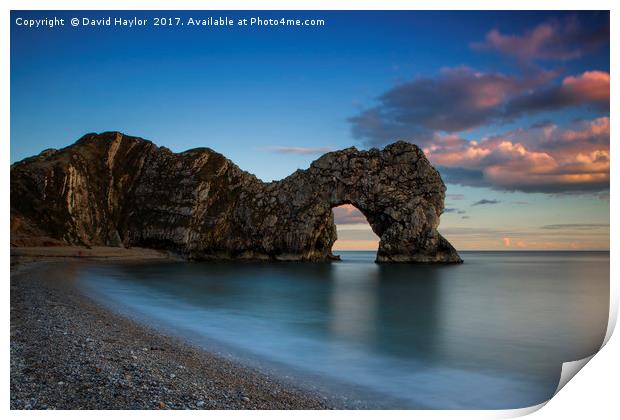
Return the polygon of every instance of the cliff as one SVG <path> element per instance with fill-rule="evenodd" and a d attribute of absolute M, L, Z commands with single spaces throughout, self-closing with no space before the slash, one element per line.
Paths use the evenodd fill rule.
<path fill-rule="evenodd" d="M 304 170 L 299 170 L 283 180 L 265 183 L 213 150 L 202 148 L 176 153 L 140 138 L 110 132 L 101 134 L 88 134 L 69 147 L 59 150 L 50 150 L 11 165 L 11 242 L 12 246 L 74 245 L 137 246 L 175 251 L 191 259 L 258 259 L 319 261 L 332 259 L 331 248 L 337 236 L 331 208 L 346 203 L 353 204 L 364 214 L 373 230 L 381 238 L 376 262 L 461 262 L 457 252 L 437 231 L 444 203 L 445 187 L 440 176 L 417 146 L 403 142 L 394 143 L 381 150 L 360 151 L 352 148 L 325 154 Z"/>

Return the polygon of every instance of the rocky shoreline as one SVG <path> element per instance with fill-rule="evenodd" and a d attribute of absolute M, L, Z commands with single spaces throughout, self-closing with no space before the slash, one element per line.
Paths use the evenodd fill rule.
<path fill-rule="evenodd" d="M 77 258 L 47 258 L 11 255 L 11 334 L 10 409 L 324 409 L 333 407 L 325 398 L 294 387 L 250 368 L 245 367 L 162 334 L 108 311 L 81 294 L 72 284 L 70 271 L 80 263 Z"/>

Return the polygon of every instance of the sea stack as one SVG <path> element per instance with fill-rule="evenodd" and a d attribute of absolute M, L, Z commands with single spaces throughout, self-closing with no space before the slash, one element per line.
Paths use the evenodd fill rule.
<path fill-rule="evenodd" d="M 380 238 L 376 261 L 382 263 L 458 263 L 462 261 L 455 249 L 437 230 L 444 206 L 445 188 L 439 173 L 429 162 L 420 148 L 411 143 L 397 142 L 380 149 L 364 151 L 350 148 L 325 154 L 304 170 L 299 170 L 279 181 L 263 182 L 210 148 L 198 148 L 176 154 L 147 140 L 114 132 L 87 134 L 71 146 L 58 150 L 47 150 L 11 165 L 11 246 L 79 245 L 94 246 L 134 246 L 170 250 L 191 259 L 245 259 L 311 261 L 327 261 L 333 259 L 332 246 L 336 239 L 332 208 L 347 203 L 355 206 L 365 215 L 372 229 Z"/>

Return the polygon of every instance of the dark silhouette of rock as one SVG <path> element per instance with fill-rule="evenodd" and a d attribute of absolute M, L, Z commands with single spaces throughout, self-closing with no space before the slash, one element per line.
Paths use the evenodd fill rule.
<path fill-rule="evenodd" d="M 444 204 L 445 187 L 438 173 L 417 146 L 403 142 L 394 143 L 381 150 L 360 151 L 352 148 L 325 154 L 304 170 L 299 170 L 283 180 L 265 183 L 239 168 L 219 153 L 207 148 L 197 148 L 177 154 L 146 140 L 113 132 L 98 134 L 88 134 L 72 145 L 60 150 L 50 150 L 11 165 L 11 243 L 16 246 L 61 244 L 99 246 L 139 246 L 175 251 L 191 259 L 258 259 L 319 261 L 332 259 L 331 247 L 337 237 L 331 208 L 347 203 L 354 205 L 364 214 L 373 230 L 380 238 L 377 262 L 462 262 L 457 252 L 436 230 Z"/>

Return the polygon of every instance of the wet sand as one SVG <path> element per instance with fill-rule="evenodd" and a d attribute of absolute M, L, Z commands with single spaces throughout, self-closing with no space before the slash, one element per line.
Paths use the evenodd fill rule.
<path fill-rule="evenodd" d="M 92 261 L 138 261 L 175 258 L 170 255 L 143 249 L 55 247 L 51 248 L 11 248 L 11 362 L 10 381 L 12 409 L 324 409 L 332 406 L 325 398 L 294 387 L 251 368 L 243 366 L 127 319 L 102 307 L 86 297 L 72 285 L 73 272 L 78 265 Z"/>

